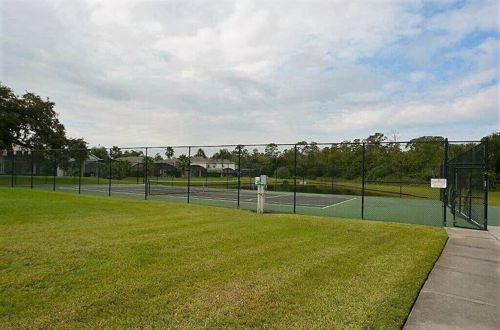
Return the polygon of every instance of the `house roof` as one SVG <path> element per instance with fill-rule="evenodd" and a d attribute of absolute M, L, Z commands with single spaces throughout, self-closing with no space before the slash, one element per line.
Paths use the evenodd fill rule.
<path fill-rule="evenodd" d="M 121 157 L 117 159 L 122 160 L 124 160 L 130 162 L 132 164 L 138 164 L 143 162 L 143 156 L 129 156 L 125 157 Z"/>
<path fill-rule="evenodd" d="M 191 159 L 192 162 L 200 162 L 202 163 L 207 161 L 207 158 L 202 157 L 198 156 L 192 156 Z"/>
<path fill-rule="evenodd" d="M 94 155 L 90 154 L 89 154 L 87 158 L 87 161 L 99 161 L 102 160 L 98 157 Z"/>
<path fill-rule="evenodd" d="M 175 165 L 175 164 L 177 160 L 176 158 L 172 158 L 170 159 L 166 159 L 160 160 L 153 162 L 156 164 L 162 164 Z"/>

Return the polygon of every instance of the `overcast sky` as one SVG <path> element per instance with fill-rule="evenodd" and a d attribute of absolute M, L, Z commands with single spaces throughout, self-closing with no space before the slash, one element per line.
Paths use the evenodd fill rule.
<path fill-rule="evenodd" d="M 442 135 L 454 139 L 477 139 L 499 129 L 499 7 L 497 1 L 388 1 L 290 1 L 186 1 L 84 1 L 0 0 L 1 19 L 0 80 L 19 94 L 30 91 L 53 100 L 70 137 L 84 137 L 91 145 L 120 146 L 231 143 L 295 142 L 300 140 L 330 142 L 366 137 L 375 131 L 391 135 L 396 131 L 401 140 L 426 135 Z"/>

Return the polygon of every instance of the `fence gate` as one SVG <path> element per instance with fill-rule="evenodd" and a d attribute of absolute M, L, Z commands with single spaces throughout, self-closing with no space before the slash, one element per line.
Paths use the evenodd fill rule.
<path fill-rule="evenodd" d="M 477 229 L 487 230 L 487 195 L 488 187 L 487 164 L 487 141 L 473 147 L 467 151 L 459 155 L 448 162 L 447 174 L 448 182 L 448 203 L 453 219 L 453 226 Z"/>

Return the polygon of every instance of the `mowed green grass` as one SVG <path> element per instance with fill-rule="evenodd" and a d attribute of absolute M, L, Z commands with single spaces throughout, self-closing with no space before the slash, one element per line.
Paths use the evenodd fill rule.
<path fill-rule="evenodd" d="M 250 212 L 204 206 L 76 195 L 23 189 L 0 188 L 0 325 L 6 328 L 142 327 L 199 328 L 227 327 L 294 328 L 399 328 L 403 323 L 422 284 L 445 243 L 446 233 L 440 228 L 404 224 L 277 214 L 258 215 Z"/>

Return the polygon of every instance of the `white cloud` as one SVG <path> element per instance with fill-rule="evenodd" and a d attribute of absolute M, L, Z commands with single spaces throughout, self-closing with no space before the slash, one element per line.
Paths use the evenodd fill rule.
<path fill-rule="evenodd" d="M 495 95 L 494 88 L 483 90 L 482 86 L 498 77 L 498 71 L 492 68 L 497 59 L 498 39 L 490 38 L 474 48 L 452 50 L 443 55 L 443 59 L 459 59 L 471 65 L 468 72 L 456 72 L 445 81 L 428 64 L 432 54 L 459 41 L 464 35 L 478 29 L 491 29 L 496 15 L 491 13 L 494 2 L 467 4 L 462 8 L 449 10 L 428 19 L 420 15 L 420 3 L 386 0 L 362 1 L 127 1 L 110 0 L 106 1 L 4 1 L 2 10 L 1 69 L 2 82 L 21 92 L 30 90 L 54 100 L 71 136 L 83 136 L 93 144 L 118 145 L 225 143 L 312 140 L 337 140 L 365 136 L 379 129 L 390 129 L 404 125 L 414 129 L 433 116 L 433 110 L 441 109 L 443 118 L 471 119 L 458 105 L 467 106 L 471 113 L 492 119 L 495 104 L 484 99 Z M 364 61 L 397 46 L 405 51 L 404 56 L 422 64 L 419 68 L 400 73 L 386 67 Z"/>

